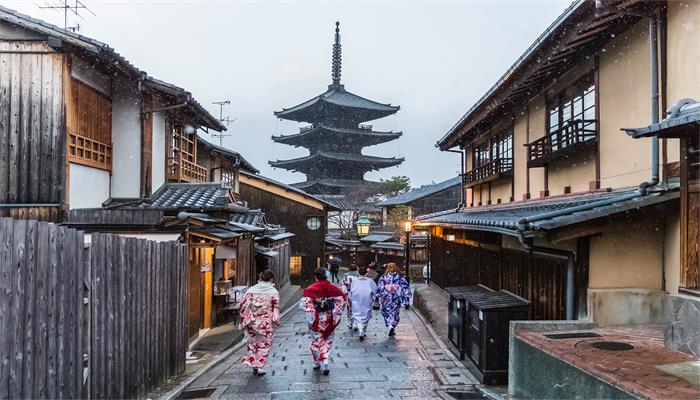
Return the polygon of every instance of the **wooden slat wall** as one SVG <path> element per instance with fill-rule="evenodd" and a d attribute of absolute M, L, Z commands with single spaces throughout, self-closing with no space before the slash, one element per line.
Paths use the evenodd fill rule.
<path fill-rule="evenodd" d="M 36 54 L 0 53 L 0 204 L 56 204 L 62 201 L 63 196 L 65 140 L 62 72 L 63 54 Z M 33 42 L 0 42 L 0 50 L 18 52 L 49 52 L 53 51 L 44 43 Z"/>
<path fill-rule="evenodd" d="M 0 398 L 126 398 L 141 397 L 167 379 L 184 371 L 187 341 L 185 329 L 186 312 L 186 246 L 175 243 L 161 243 L 109 234 L 93 234 L 91 248 L 85 249 L 83 233 L 77 230 L 44 222 L 0 218 L 0 260 L 8 260 L 0 264 Z M 88 368 L 87 381 L 83 381 L 84 367 Z M 84 305 L 84 297 L 88 297 L 88 305 Z"/>
<path fill-rule="evenodd" d="M 461 286 L 479 284 L 483 284 L 495 290 L 505 289 L 531 301 L 530 318 L 536 320 L 565 320 L 566 260 L 510 249 L 492 249 L 491 245 L 465 244 L 445 240 L 440 237 L 431 237 L 431 280 L 441 287 Z"/>

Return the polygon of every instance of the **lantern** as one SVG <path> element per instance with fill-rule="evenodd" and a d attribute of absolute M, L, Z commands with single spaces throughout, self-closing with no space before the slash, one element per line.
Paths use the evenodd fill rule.
<path fill-rule="evenodd" d="M 367 236 L 369 233 L 369 228 L 371 224 L 371 222 L 366 215 L 362 214 L 358 219 L 356 223 L 357 228 L 357 232 L 359 236 Z"/>

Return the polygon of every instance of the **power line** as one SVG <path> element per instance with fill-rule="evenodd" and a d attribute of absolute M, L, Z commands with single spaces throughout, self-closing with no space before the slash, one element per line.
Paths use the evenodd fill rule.
<path fill-rule="evenodd" d="M 80 26 L 77 22 L 75 26 L 68 26 L 68 18 L 69 12 L 82 19 L 81 10 L 86 10 L 94 16 L 97 15 L 80 0 L 55 0 L 50 2 L 46 1 L 41 5 L 37 6 L 41 9 L 63 10 L 64 16 L 64 29 L 75 32 L 79 30 Z"/>

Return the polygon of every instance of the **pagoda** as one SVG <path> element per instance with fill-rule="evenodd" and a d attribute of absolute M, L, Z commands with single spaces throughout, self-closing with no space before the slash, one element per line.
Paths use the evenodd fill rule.
<path fill-rule="evenodd" d="M 401 164 L 405 159 L 393 157 L 389 158 L 371 156 L 362 154 L 362 148 L 395 140 L 401 136 L 401 132 L 382 132 L 374 131 L 371 126 L 363 123 L 385 117 L 396 113 L 400 107 L 369 100 L 347 91 L 341 81 L 341 48 L 339 28 L 339 22 L 336 22 L 335 37 L 332 54 L 332 81 L 326 92 L 291 108 L 275 112 L 275 117 L 310 124 L 301 128 L 297 134 L 271 137 L 274 142 L 308 149 L 309 156 L 287 160 L 269 161 L 271 166 L 305 174 L 307 180 L 292 185 L 313 194 L 337 194 L 346 189 L 368 183 L 364 178 L 365 173 Z"/>

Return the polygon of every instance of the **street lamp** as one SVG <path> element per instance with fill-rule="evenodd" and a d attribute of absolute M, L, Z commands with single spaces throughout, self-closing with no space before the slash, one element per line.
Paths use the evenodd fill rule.
<path fill-rule="evenodd" d="M 406 280 L 410 285 L 410 235 L 412 231 L 413 227 L 411 221 L 404 221 L 405 243 L 405 262 Z"/>
<path fill-rule="evenodd" d="M 367 236 L 369 234 L 369 230 L 371 223 L 371 222 L 365 214 L 362 214 L 358 219 L 356 223 L 357 231 L 358 235 L 361 237 Z"/>

